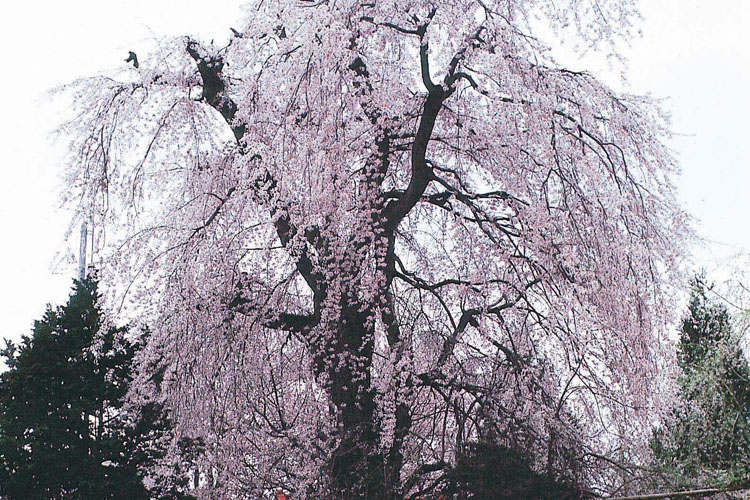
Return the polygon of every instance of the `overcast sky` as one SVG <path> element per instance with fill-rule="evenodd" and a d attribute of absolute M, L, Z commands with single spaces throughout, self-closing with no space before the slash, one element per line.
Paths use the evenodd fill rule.
<path fill-rule="evenodd" d="M 61 249 L 70 214 L 59 209 L 60 150 L 53 147 L 48 134 L 59 121 L 53 107 L 47 104 L 43 94 L 50 88 L 83 76 L 106 73 L 122 66 L 129 50 L 139 51 L 161 36 L 193 35 L 203 40 L 227 40 L 230 26 L 240 26 L 242 1 L 223 1 L 171 0 L 71 0 L 32 2 L 14 1 L 4 7 L 0 27 L 1 66 L 0 93 L 3 103 L 0 130 L 3 175 L 0 181 L 0 219 L 3 223 L 0 251 L 0 337 L 15 338 L 30 331 L 33 320 L 41 317 L 46 303 L 64 303 L 75 274 L 75 264 L 55 262 L 55 254 Z M 644 2 L 643 38 L 634 40 L 626 55 L 629 60 L 629 91 L 664 99 L 662 106 L 672 114 L 674 131 L 678 134 L 671 144 L 684 171 L 678 183 L 680 203 L 696 218 L 696 229 L 706 243 L 694 249 L 696 269 L 702 267 L 721 279 L 732 273 L 742 255 L 750 252 L 749 202 L 746 194 L 750 188 L 750 124 L 750 53 L 750 2 L 739 0 L 652 0 Z M 612 85 L 623 89 L 617 74 L 589 59 L 577 65 L 590 68 Z"/>

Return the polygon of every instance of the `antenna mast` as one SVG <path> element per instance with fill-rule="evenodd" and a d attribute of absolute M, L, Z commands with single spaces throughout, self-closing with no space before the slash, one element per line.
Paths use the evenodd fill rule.
<path fill-rule="evenodd" d="M 87 227 L 87 223 L 84 221 L 81 226 L 81 228 L 79 254 L 78 280 L 81 281 L 85 278 L 86 266 L 86 259 Z"/>

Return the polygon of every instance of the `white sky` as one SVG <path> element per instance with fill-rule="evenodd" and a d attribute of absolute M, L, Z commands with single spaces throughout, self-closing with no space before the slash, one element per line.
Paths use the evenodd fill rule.
<path fill-rule="evenodd" d="M 163 36 L 192 35 L 205 40 L 227 40 L 230 26 L 240 27 L 242 1 L 152 0 L 70 0 L 33 2 L 14 1 L 4 7 L 0 24 L 2 117 L 0 125 L 3 176 L 0 185 L 0 221 L 4 222 L 0 246 L 0 337 L 17 338 L 30 331 L 33 320 L 42 317 L 46 303 L 60 304 L 66 300 L 76 265 L 53 265 L 56 252 L 62 248 L 69 215 L 58 208 L 60 163 L 48 135 L 59 119 L 42 97 L 48 88 L 82 77 L 121 68 L 130 49 L 142 55 L 150 41 Z M 697 220 L 696 228 L 706 244 L 696 248 L 694 268 L 705 267 L 717 277 L 726 277 L 738 255 L 750 253 L 749 203 L 745 192 L 750 188 L 750 97 L 750 29 L 750 2 L 735 0 L 644 0 L 643 38 L 635 41 L 625 54 L 629 59 L 629 90 L 665 99 L 663 105 L 672 114 L 674 131 L 680 134 L 672 143 L 684 172 L 678 183 L 681 203 Z M 580 65 L 589 69 L 617 87 L 618 75 L 598 67 L 597 61 L 587 61 Z"/>

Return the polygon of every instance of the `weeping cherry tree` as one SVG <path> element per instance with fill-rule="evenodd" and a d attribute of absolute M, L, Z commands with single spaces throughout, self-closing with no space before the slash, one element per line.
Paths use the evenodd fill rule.
<path fill-rule="evenodd" d="M 590 74 L 560 68 L 536 35 L 554 33 L 579 47 L 615 52 L 616 41 L 628 38 L 637 10 L 632 1 L 534 0 L 252 0 L 247 6 L 247 19 L 227 46 L 213 46 L 188 37 L 162 41 L 157 51 L 116 76 L 85 79 L 66 87 L 76 102 L 76 117 L 62 128 L 70 136 L 69 203 L 103 232 L 96 245 L 111 298 L 147 319 L 153 331 L 147 351 L 182 435 L 204 439 L 206 464 L 200 484 L 207 498 L 257 498 L 280 486 L 299 498 L 401 498 L 447 491 L 458 458 L 480 443 L 523 452 L 533 469 L 555 480 L 605 491 L 620 488 L 643 459 L 651 425 L 663 406 L 658 373 L 671 367 L 665 332 L 687 227 L 670 185 L 676 168 L 662 141 L 668 132 L 661 112 L 646 98 L 615 93 Z"/>

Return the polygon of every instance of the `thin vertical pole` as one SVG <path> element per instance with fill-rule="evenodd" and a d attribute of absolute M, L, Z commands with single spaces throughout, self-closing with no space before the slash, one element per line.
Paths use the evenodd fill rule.
<path fill-rule="evenodd" d="M 78 279 L 82 281 L 85 277 L 86 269 L 87 237 L 87 223 L 84 221 L 81 226 L 81 236 L 79 250 L 79 258 Z"/>

